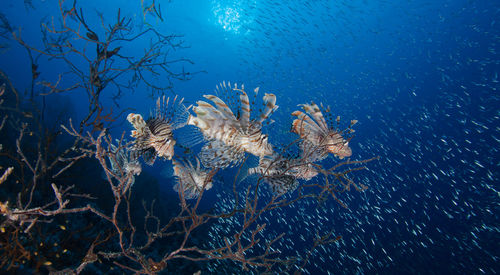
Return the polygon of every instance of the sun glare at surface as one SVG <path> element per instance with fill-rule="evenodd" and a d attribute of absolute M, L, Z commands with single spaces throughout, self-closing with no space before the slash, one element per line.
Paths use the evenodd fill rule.
<path fill-rule="evenodd" d="M 254 1 L 212 1 L 212 11 L 216 24 L 223 28 L 226 32 L 230 32 L 236 34 L 245 34 L 250 30 L 246 27 L 254 21 L 254 14 L 256 2 Z"/>

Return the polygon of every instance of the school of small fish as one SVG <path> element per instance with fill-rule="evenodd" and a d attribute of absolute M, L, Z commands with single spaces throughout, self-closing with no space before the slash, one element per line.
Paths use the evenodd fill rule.
<path fill-rule="evenodd" d="M 333 203 L 318 204 L 315 200 L 300 201 L 289 210 L 279 211 L 261 221 L 274 225 L 266 228 L 266 240 L 286 231 L 287 236 L 297 236 L 277 244 L 280 254 L 298 256 L 303 247 L 308 247 L 316 231 L 325 232 L 332 230 L 343 238 L 339 242 L 318 248 L 311 256 L 309 264 L 301 271 L 305 274 L 392 274 L 396 273 L 427 274 L 498 274 L 500 258 L 497 245 L 500 241 L 500 168 L 499 63 L 500 57 L 499 4 L 494 1 L 350 1 L 346 0 L 334 1 L 236 1 L 212 0 L 216 18 L 223 18 L 223 33 L 213 41 L 225 39 L 237 45 L 237 53 L 225 57 L 236 79 L 257 79 L 259 85 L 275 89 L 281 111 L 272 117 L 283 122 L 282 113 L 294 113 L 296 104 L 311 104 L 302 100 L 306 96 L 318 103 L 327 102 L 334 106 L 336 115 L 357 119 L 355 144 L 344 136 L 358 159 L 380 156 L 380 160 L 369 164 L 367 171 L 356 175 L 356 179 L 370 188 L 364 192 L 343 194 L 342 199 L 349 207 L 349 211 Z M 221 222 L 211 230 L 209 237 L 230 236 L 242 222 L 235 219 Z M 230 272 L 239 267 L 222 262 L 210 263 L 210 272 Z M 218 207 L 224 211 L 236 202 L 229 195 L 219 197 Z M 310 152 L 312 158 L 321 159 L 324 152 Z M 303 152 L 308 152 L 307 142 L 303 142 Z M 239 17 L 231 21 L 230 15 L 237 13 Z M 219 64 L 217 55 L 213 64 Z"/>

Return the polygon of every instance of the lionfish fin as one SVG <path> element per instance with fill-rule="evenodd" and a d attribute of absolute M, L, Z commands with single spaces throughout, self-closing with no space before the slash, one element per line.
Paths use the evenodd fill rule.
<path fill-rule="evenodd" d="M 219 98 L 219 97 L 212 95 L 203 95 L 206 99 L 211 100 L 216 106 L 218 111 L 219 110 L 227 119 L 234 120 L 235 122 L 236 118 L 231 110 L 226 103 Z"/>
<path fill-rule="evenodd" d="M 131 136 L 135 138 L 146 136 L 150 134 L 150 132 L 148 128 L 146 123 L 141 115 L 139 114 L 130 113 L 127 117 L 127 119 L 132 125 L 132 126 L 136 129 L 132 131 Z"/>
<path fill-rule="evenodd" d="M 183 127 L 188 124 L 187 123 L 190 114 L 189 113 L 189 107 L 186 107 L 182 102 L 177 105 L 177 106 L 174 117 L 173 116 L 172 127 L 174 129 L 178 129 Z"/>
<path fill-rule="evenodd" d="M 263 98 L 265 106 L 265 108 L 261 114 L 258 120 L 258 123 L 262 124 L 262 122 L 268 118 L 270 114 L 278 108 L 278 106 L 274 104 L 276 104 L 276 96 L 273 94 L 267 94 L 267 92 Z"/>
<path fill-rule="evenodd" d="M 212 140 L 203 146 L 199 156 L 203 166 L 213 168 L 224 168 L 231 167 L 240 163 L 244 158 L 244 151 L 240 148 L 227 145 L 221 141 L 216 140 Z"/>
<path fill-rule="evenodd" d="M 292 123 L 292 131 L 298 134 L 303 138 L 307 135 L 308 135 L 312 133 L 316 133 L 322 131 L 322 129 L 308 116 L 302 112 L 300 111 L 295 111 L 291 114 L 298 117 Z"/>
<path fill-rule="evenodd" d="M 190 160 L 186 159 L 183 161 L 173 160 L 174 171 L 174 175 L 176 178 L 176 183 L 173 187 L 175 191 L 184 195 L 184 199 L 193 199 L 198 197 L 203 189 L 208 190 L 212 188 L 212 177 L 207 170 L 201 168 L 199 160 L 196 157 L 196 167 Z"/>
<path fill-rule="evenodd" d="M 241 165 L 238 176 L 237 177 L 237 182 L 239 183 L 251 178 L 252 179 L 257 179 L 260 175 L 260 170 L 261 170 L 258 166 L 259 162 L 259 158 L 250 154 L 246 157 L 244 162 Z"/>
<path fill-rule="evenodd" d="M 328 127 L 323 115 L 319 107 L 313 102 L 309 105 L 310 104 L 301 104 L 301 105 L 303 108 L 315 121 L 324 131 L 328 131 Z"/>
<path fill-rule="evenodd" d="M 155 151 L 154 148 L 149 148 L 143 152 L 142 153 L 141 155 L 143 159 L 146 163 L 146 164 L 150 165 L 150 166 L 154 164 L 155 161 L 157 156 Z"/>
<path fill-rule="evenodd" d="M 188 120 L 189 115 L 188 108 L 183 104 L 184 98 L 180 98 L 176 95 L 170 103 L 170 97 L 161 96 L 157 99 L 156 103 L 156 107 L 152 115 L 153 118 L 160 119 L 170 124 L 173 129 L 177 129 L 182 127 L 186 125 Z"/>
<path fill-rule="evenodd" d="M 188 119 L 188 125 L 191 125 L 197 127 L 201 129 L 206 129 L 209 127 L 207 123 L 203 120 L 196 116 L 194 116 L 190 115 Z"/>
<path fill-rule="evenodd" d="M 193 111 L 197 114 L 198 118 L 202 120 L 215 120 L 223 118 L 222 113 L 210 104 L 204 101 L 198 101 L 195 103 L 199 106 L 193 107 Z"/>
<path fill-rule="evenodd" d="M 247 92 L 242 91 L 240 97 L 241 105 L 241 109 L 242 111 L 240 120 L 242 128 L 245 129 L 249 126 L 250 122 L 250 104 L 248 96 L 246 93 Z"/>
<path fill-rule="evenodd" d="M 204 138 L 202 132 L 198 130 L 198 128 L 194 125 L 190 123 L 189 124 L 189 125 L 185 127 L 179 129 L 174 133 L 175 139 L 176 139 L 178 144 L 186 150 L 191 147 L 193 147 L 203 142 Z"/>

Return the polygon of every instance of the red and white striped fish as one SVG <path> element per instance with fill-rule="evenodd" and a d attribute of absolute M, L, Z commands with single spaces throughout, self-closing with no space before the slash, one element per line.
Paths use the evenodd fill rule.
<path fill-rule="evenodd" d="M 196 167 L 189 161 L 182 162 L 174 159 L 173 161 L 174 169 L 174 175 L 176 178 L 176 183 L 173 187 L 175 191 L 179 193 L 183 193 L 185 199 L 190 199 L 197 198 L 203 189 L 208 190 L 212 188 L 212 180 L 213 174 L 208 170 L 202 168 L 198 159 L 196 159 Z"/>
<path fill-rule="evenodd" d="M 273 154 L 273 150 L 266 134 L 262 134 L 262 127 L 265 120 L 278 108 L 275 95 L 266 93 L 263 98 L 264 108 L 259 117 L 251 120 L 250 115 L 251 110 L 248 96 L 244 89 L 243 84 L 240 88 L 235 84 L 232 88 L 230 83 L 223 82 L 216 87 L 217 91 L 229 93 L 233 95 L 239 94 L 239 102 L 241 102 L 241 109 L 237 106 L 230 106 L 237 110 L 237 117 L 233 112 L 229 106 L 222 100 L 218 97 L 213 95 L 204 95 L 205 98 L 213 102 L 214 106 L 204 101 L 197 101 L 197 106 L 193 107 L 196 116 L 190 115 L 188 119 L 188 124 L 193 125 L 199 128 L 208 143 L 202 148 L 200 158 L 204 166 L 209 167 L 225 168 L 240 163 L 244 158 L 246 152 L 259 157 Z M 255 88 L 255 94 L 257 95 L 259 88 Z"/>
<path fill-rule="evenodd" d="M 157 156 L 171 160 L 174 154 L 174 146 L 176 142 L 173 137 L 172 131 L 186 125 L 187 119 L 189 115 L 188 109 L 183 104 L 183 99 L 178 100 L 176 95 L 169 106 L 169 98 L 164 96 L 157 98 L 156 107 L 147 121 L 143 119 L 142 115 L 131 113 L 126 118 L 131 124 L 136 129 L 132 131 L 131 136 L 135 138 L 133 149 L 141 155 L 148 164 L 152 165 Z"/>
<path fill-rule="evenodd" d="M 315 161 L 325 159 L 329 152 L 343 160 L 344 157 L 349 157 L 353 154 L 348 141 L 344 139 L 339 131 L 328 125 L 320 109 L 314 102 L 310 104 L 300 104 L 305 112 L 299 111 L 292 112 L 292 115 L 297 117 L 292 124 L 292 131 L 298 134 L 302 140 L 301 144 L 302 156 L 313 162 Z M 353 120 L 350 127 L 356 122 Z"/>

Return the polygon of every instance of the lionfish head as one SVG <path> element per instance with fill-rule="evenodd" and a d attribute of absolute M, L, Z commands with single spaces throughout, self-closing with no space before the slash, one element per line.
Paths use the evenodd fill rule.
<path fill-rule="evenodd" d="M 297 177 L 301 179 L 308 180 L 312 179 L 313 178 L 318 175 L 318 171 L 310 164 L 306 164 L 308 165 L 303 165 L 299 170 L 299 174 Z"/>
<path fill-rule="evenodd" d="M 142 172 L 142 168 L 139 162 L 138 161 L 134 161 L 132 162 L 128 162 L 124 167 L 127 174 L 139 175 Z"/>
<path fill-rule="evenodd" d="M 251 136 L 243 136 L 239 138 L 239 142 L 245 151 L 259 157 L 272 155 L 274 152 L 272 146 L 268 141 L 268 136 L 264 134 L 258 133 Z"/>
<path fill-rule="evenodd" d="M 349 157 L 352 155 L 352 151 L 350 147 L 348 146 L 348 142 L 346 141 L 344 142 L 331 145 L 328 145 L 327 148 L 328 151 L 341 159 L 342 159 L 345 157 Z"/>
<path fill-rule="evenodd" d="M 176 142 L 173 138 L 172 129 L 172 125 L 166 121 L 162 119 L 156 118 L 149 118 L 146 123 L 148 128 L 151 134 L 146 140 L 145 138 L 146 145 L 154 148 L 157 155 L 158 156 L 171 160 L 174 154 L 174 146 Z"/>
<path fill-rule="evenodd" d="M 196 173 L 192 173 L 191 176 L 193 178 L 194 182 L 199 189 L 203 188 L 204 184 L 205 186 L 205 188 L 203 189 L 207 190 L 211 189 L 213 185 L 212 183 L 212 179 L 209 174 L 209 173 L 204 171 L 196 170 Z M 206 186 L 205 184 L 206 182 Z"/>

